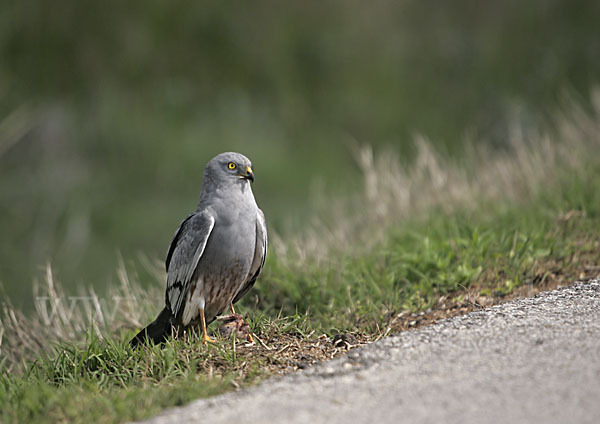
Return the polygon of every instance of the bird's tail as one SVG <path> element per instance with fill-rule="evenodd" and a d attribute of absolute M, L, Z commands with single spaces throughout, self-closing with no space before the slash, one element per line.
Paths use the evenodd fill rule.
<path fill-rule="evenodd" d="M 173 326 L 173 317 L 171 312 L 166 306 L 154 321 L 136 335 L 129 343 L 133 347 L 143 344 L 148 340 L 152 341 L 155 345 L 164 342 L 171 333 Z"/>

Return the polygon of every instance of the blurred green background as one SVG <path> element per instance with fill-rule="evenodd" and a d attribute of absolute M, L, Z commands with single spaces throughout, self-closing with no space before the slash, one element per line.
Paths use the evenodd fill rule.
<path fill-rule="evenodd" d="M 599 1 L 376 1 L 230 2 L 138 1 L 4 0 L 0 7 L 0 281 L 16 305 L 31 307 L 31 284 L 50 260 L 59 279 L 70 291 L 80 284 L 93 285 L 99 292 L 115 278 L 119 254 L 140 273 L 139 255 L 162 259 L 176 226 L 196 205 L 204 163 L 220 151 L 237 150 L 252 158 L 257 176 L 254 191 L 272 229 L 285 233 L 299 228 L 311 209 L 310 195 L 322 187 L 329 193 L 350 193 L 361 188 L 351 147 L 361 142 L 378 147 L 392 145 L 408 163 L 413 152 L 413 134 L 425 134 L 444 154 L 459 155 L 467 139 L 502 149 L 513 121 L 532 129 L 552 129 L 552 118 L 567 94 L 584 105 L 600 71 Z"/>

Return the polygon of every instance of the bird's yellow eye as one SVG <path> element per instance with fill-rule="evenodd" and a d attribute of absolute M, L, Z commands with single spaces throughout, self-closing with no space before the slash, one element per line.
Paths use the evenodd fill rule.
<path fill-rule="evenodd" d="M 231 171 L 232 170 L 236 169 L 237 166 L 236 165 L 234 162 L 230 162 L 228 163 L 228 167 Z"/>

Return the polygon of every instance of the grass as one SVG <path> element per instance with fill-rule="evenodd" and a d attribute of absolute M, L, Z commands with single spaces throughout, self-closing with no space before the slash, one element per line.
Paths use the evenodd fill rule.
<path fill-rule="evenodd" d="M 235 339 L 223 340 L 217 345 L 200 345 L 197 335 L 189 335 L 185 339 L 169 341 L 164 347 L 153 346 L 143 350 L 132 350 L 125 339 L 100 339 L 93 331 L 89 331 L 83 343 L 55 343 L 47 355 L 40 356 L 19 375 L 3 374 L 0 380 L 0 401 L 2 422 L 15 422 L 34 421 L 38 422 L 77 421 L 111 422 L 147 417 L 165 407 L 180 405 L 196 398 L 214 395 L 258 381 L 283 362 L 285 355 L 271 348 L 239 346 Z M 279 337 L 291 341 L 309 334 L 305 318 L 299 316 L 273 320 L 254 316 L 253 324 L 260 337 L 269 340 Z"/>
<path fill-rule="evenodd" d="M 124 418 L 133 419 L 140 418 L 159 411 L 162 407 L 180 404 L 195 397 L 218 394 L 226 389 L 236 373 L 230 372 L 221 376 L 207 376 L 197 373 L 198 358 L 191 360 L 174 346 L 168 346 L 164 349 L 154 349 L 150 352 L 133 352 L 122 343 L 102 342 L 93 338 L 88 338 L 86 348 L 80 348 L 71 344 L 62 344 L 55 347 L 52 359 L 41 359 L 31 367 L 23 377 L 5 376 L 2 381 L 2 405 L 12 402 L 13 408 L 3 408 L 3 422 L 43 421 L 47 422 L 92 420 L 96 422 L 113 422 Z"/>
<path fill-rule="evenodd" d="M 323 197 L 315 207 L 315 217 L 304 231 L 284 239 L 275 232 L 271 234 L 272 246 L 262 278 L 240 308 L 248 317 L 257 341 L 253 346 L 233 339 L 221 339 L 217 345 L 201 345 L 196 334 L 155 347 L 132 351 L 126 341 L 159 310 L 164 277 L 159 264 L 148 260 L 147 271 L 154 283 L 150 290 L 142 289 L 137 273 L 123 265 L 119 271 L 120 283 L 106 292 L 128 300 L 117 305 L 114 314 L 90 288 L 79 297 L 89 299 L 88 309 L 77 303 L 61 305 L 47 323 L 40 303 L 37 315 L 26 315 L 6 302 L 3 306 L 0 327 L 1 370 L 0 381 L 0 421 L 5 422 L 51 422 L 78 421 L 117 422 L 148 417 L 163 408 L 253 384 L 271 375 L 292 371 L 335 356 L 353 346 L 373 341 L 384 335 L 500 301 L 514 295 L 571 283 L 576 279 L 597 276 L 600 259 L 600 130 L 599 114 L 592 115 L 579 111 L 557 120 L 562 133 L 556 138 L 514 139 L 509 152 L 472 151 L 460 162 L 440 156 L 422 140 L 415 163 L 405 168 L 392 152 L 375 156 L 367 147 L 356 151 L 365 184 L 363 193 L 354 197 Z M 48 266 L 45 285 L 39 291 L 51 305 L 68 298 Z M 347 344 L 334 342 L 342 336 Z"/>
<path fill-rule="evenodd" d="M 125 330 L 100 338 L 90 329 L 84 342 L 55 342 L 47 355 L 38 356 L 34 362 L 23 367 L 23 372 L 4 370 L 0 382 L 0 405 L 2 422 L 51 422 L 74 421 L 117 422 L 148 417 L 165 407 L 181 405 L 199 397 L 206 397 L 253 384 L 274 373 L 287 372 L 339 354 L 345 350 L 333 345 L 332 338 L 335 334 L 351 332 L 358 343 L 365 343 L 423 318 L 417 313 L 435 308 L 440 298 L 464 293 L 463 287 L 476 287 L 480 297 L 504 296 L 520 286 L 538 284 L 558 270 L 561 284 L 568 284 L 590 265 L 600 264 L 598 238 L 599 219 L 579 216 L 564 224 L 558 216 L 533 223 L 526 215 L 515 219 L 513 211 L 490 222 L 469 220 L 465 217 L 443 220 L 437 217 L 410 230 L 396 230 L 389 240 L 364 257 L 349 258 L 328 268 L 291 276 L 274 266 L 265 277 L 258 296 L 264 304 L 285 305 L 280 319 L 258 311 L 274 309 L 262 306 L 250 313 L 252 328 L 262 343 L 251 346 L 232 340 L 221 340 L 218 346 L 201 346 L 197 337 L 169 342 L 165 347 L 151 347 L 144 350 L 132 351 L 125 341 L 133 332 Z M 307 315 L 287 315 L 293 306 Z M 407 312 L 412 312 L 404 322 L 396 318 Z"/>

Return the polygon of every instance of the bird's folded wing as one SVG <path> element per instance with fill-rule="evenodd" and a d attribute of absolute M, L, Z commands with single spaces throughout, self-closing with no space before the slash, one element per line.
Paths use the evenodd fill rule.
<path fill-rule="evenodd" d="M 258 209 L 256 225 L 256 241 L 253 260 L 247 280 L 242 286 L 234 298 L 233 303 L 235 303 L 245 295 L 253 286 L 263 268 L 266 257 L 268 244 L 266 222 L 262 210 Z"/>
<path fill-rule="evenodd" d="M 170 309 L 175 318 L 181 310 L 183 301 L 187 295 L 194 272 L 203 253 L 216 219 L 206 210 L 190 215 L 181 223 L 174 236 L 169 249 L 166 260 L 167 279 L 166 300 L 166 304 Z"/>

